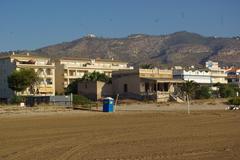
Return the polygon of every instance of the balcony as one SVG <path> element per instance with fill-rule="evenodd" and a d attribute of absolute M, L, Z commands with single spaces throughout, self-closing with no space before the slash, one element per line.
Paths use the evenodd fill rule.
<path fill-rule="evenodd" d="M 127 69 L 133 69 L 133 67 L 124 66 L 110 65 L 112 64 L 106 65 L 98 65 L 87 64 L 83 65 L 66 65 L 65 64 L 64 69 L 70 69 L 68 68 L 77 69 L 87 69 L 85 70 L 90 69 L 96 69 L 96 70 L 98 69 L 105 70 L 103 69 L 108 70 L 106 69 L 112 70 Z"/>
<path fill-rule="evenodd" d="M 52 87 L 40 87 L 39 90 L 40 93 L 53 93 L 54 91 Z"/>
<path fill-rule="evenodd" d="M 55 66 L 55 64 L 53 63 L 48 62 L 46 63 L 40 63 L 33 60 L 28 60 L 30 61 L 16 61 L 16 66 L 21 67 L 19 68 L 29 67 L 36 68 L 40 67 L 45 68 L 54 68 Z"/>

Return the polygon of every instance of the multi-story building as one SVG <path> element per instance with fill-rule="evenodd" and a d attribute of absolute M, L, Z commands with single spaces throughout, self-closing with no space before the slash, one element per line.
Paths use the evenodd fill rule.
<path fill-rule="evenodd" d="M 196 69 L 193 67 L 192 67 L 188 69 L 179 68 L 175 67 L 173 72 L 174 78 L 178 79 L 182 79 L 188 81 L 195 81 L 196 83 L 203 84 L 217 84 L 215 83 L 227 84 L 227 75 L 224 71 L 224 69 L 223 69 L 218 66 L 218 62 L 215 62 L 210 61 L 206 62 L 206 68 L 202 69 Z"/>
<path fill-rule="evenodd" d="M 56 71 L 55 75 L 56 79 L 56 92 L 59 93 L 64 93 L 64 89 L 73 81 L 79 78 L 83 77 L 84 74 L 94 72 L 94 71 L 106 74 L 107 76 L 111 77 L 113 71 L 122 70 L 128 70 L 133 69 L 133 67 L 129 67 L 127 62 L 123 62 L 115 60 L 103 59 L 96 59 L 76 58 L 60 58 L 62 59 L 58 59 L 55 61 L 56 67 Z"/>
<path fill-rule="evenodd" d="M 230 67 L 232 68 L 227 68 L 225 71 L 225 72 L 227 75 L 227 77 L 228 83 L 237 84 L 240 88 L 240 68 Z"/>
<path fill-rule="evenodd" d="M 193 68 L 191 69 L 174 69 L 173 74 L 175 79 L 182 79 L 186 81 L 193 81 L 200 84 L 210 84 L 211 82 L 211 75 L 210 71 L 206 70 L 193 69 Z"/>
<path fill-rule="evenodd" d="M 219 83 L 223 84 L 227 84 L 228 83 L 227 78 L 227 74 L 226 74 L 224 69 L 220 67 L 219 66 L 218 62 L 208 61 L 206 63 L 206 69 L 207 67 L 210 71 L 211 75 L 211 83 L 214 84 Z"/>
<path fill-rule="evenodd" d="M 0 57 L 0 98 L 3 100 L 8 100 L 15 94 L 8 86 L 7 78 L 13 71 L 18 70 L 25 68 L 30 69 L 34 69 L 35 72 L 37 72 L 41 80 L 39 84 L 35 87 L 35 92 L 33 93 L 29 88 L 24 91 L 20 93 L 16 93 L 19 95 L 50 95 L 55 95 L 55 64 L 51 62 L 49 58 L 42 57 L 33 55 L 25 54 L 16 54 L 12 53 L 14 54 L 8 56 Z"/>

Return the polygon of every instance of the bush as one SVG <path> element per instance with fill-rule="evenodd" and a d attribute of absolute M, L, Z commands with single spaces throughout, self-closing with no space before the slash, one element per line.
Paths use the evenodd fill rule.
<path fill-rule="evenodd" d="M 92 101 L 85 97 L 80 95 L 73 95 L 73 104 L 76 105 L 88 105 L 94 103 Z"/>
<path fill-rule="evenodd" d="M 20 104 L 21 102 L 25 102 L 25 98 L 22 96 L 13 96 L 10 101 L 11 104 Z"/>
<path fill-rule="evenodd" d="M 234 97 L 236 93 L 236 89 L 234 85 L 221 85 L 219 89 L 219 93 L 222 98 Z"/>
<path fill-rule="evenodd" d="M 230 105 L 240 105 L 240 97 L 234 97 L 236 98 L 232 98 L 228 101 Z"/>
<path fill-rule="evenodd" d="M 209 99 L 211 96 L 210 88 L 207 86 L 201 86 L 200 88 L 196 90 L 195 95 L 196 99 Z"/>
<path fill-rule="evenodd" d="M 77 79 L 75 80 L 69 84 L 67 88 L 65 90 L 65 94 L 71 94 L 69 93 L 77 94 L 78 90 L 78 84 L 80 80 L 81 82 L 81 79 Z"/>

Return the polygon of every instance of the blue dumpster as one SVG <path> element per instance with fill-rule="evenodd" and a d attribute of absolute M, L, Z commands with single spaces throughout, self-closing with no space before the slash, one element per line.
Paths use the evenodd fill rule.
<path fill-rule="evenodd" d="M 106 97 L 108 98 L 104 98 L 103 101 L 103 112 L 113 112 L 114 110 L 114 99 L 110 97 Z"/>

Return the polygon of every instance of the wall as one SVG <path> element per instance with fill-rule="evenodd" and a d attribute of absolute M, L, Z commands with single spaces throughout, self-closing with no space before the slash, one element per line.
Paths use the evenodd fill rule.
<path fill-rule="evenodd" d="M 56 61 L 55 63 L 56 67 L 55 72 L 55 87 L 56 93 L 60 94 L 64 93 L 64 69 L 62 63 L 61 65 L 59 61 Z"/>
<path fill-rule="evenodd" d="M 121 72 L 113 72 L 112 80 L 113 86 L 113 95 L 117 95 L 118 94 L 123 97 L 128 98 L 138 98 L 140 94 L 140 80 L 139 75 L 138 73 L 134 71 L 125 72 L 119 71 Z M 124 84 L 127 84 L 128 91 L 126 92 L 124 92 Z"/>
<path fill-rule="evenodd" d="M 161 78 L 172 79 L 173 77 L 173 72 L 172 70 L 164 69 L 139 69 L 140 77 L 145 78 Z"/>
<path fill-rule="evenodd" d="M 113 95 L 113 93 L 112 84 L 108 84 L 104 82 L 98 81 L 97 82 L 97 99 L 102 99 L 100 98 L 109 97 L 107 96 L 112 97 Z"/>
<path fill-rule="evenodd" d="M 4 59 L 0 59 L 0 98 L 3 99 L 9 100 L 7 99 L 11 98 L 14 94 L 14 92 L 10 89 L 8 88 L 8 84 L 7 77 L 15 70 L 16 66 L 12 63 L 11 62 L 10 58 L 6 58 Z"/>
<path fill-rule="evenodd" d="M 79 82 L 78 85 L 78 94 L 85 96 L 92 100 L 97 100 L 98 96 L 97 95 L 97 82 L 85 81 L 83 82 Z"/>
<path fill-rule="evenodd" d="M 92 100 L 98 100 L 105 97 L 110 96 L 111 98 L 112 94 L 112 84 L 106 84 L 105 82 L 97 81 L 96 82 L 90 81 L 85 81 L 83 82 L 79 82 L 78 85 L 78 94 L 85 96 Z"/>

